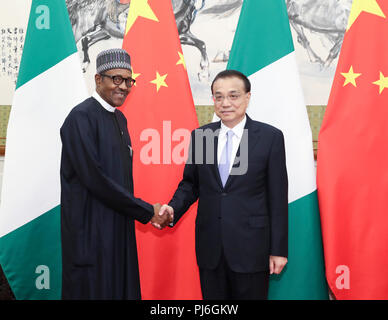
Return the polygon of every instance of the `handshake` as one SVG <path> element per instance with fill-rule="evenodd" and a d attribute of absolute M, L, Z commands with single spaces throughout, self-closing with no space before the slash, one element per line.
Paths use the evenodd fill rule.
<path fill-rule="evenodd" d="M 160 203 L 157 203 L 153 205 L 154 209 L 154 215 L 150 222 L 154 227 L 160 230 L 161 230 L 169 224 L 173 222 L 174 215 L 174 211 L 172 207 L 165 204 L 161 207 Z"/>

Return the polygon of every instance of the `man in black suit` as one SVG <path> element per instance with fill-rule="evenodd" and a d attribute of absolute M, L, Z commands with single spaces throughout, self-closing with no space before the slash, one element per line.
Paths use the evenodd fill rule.
<path fill-rule="evenodd" d="M 245 114 L 250 98 L 250 83 L 247 77 L 238 71 L 227 70 L 218 74 L 214 80 L 211 88 L 214 101 L 215 112 L 221 121 L 208 124 L 192 132 L 189 158 L 185 166 L 182 180 L 168 205 L 163 205 L 160 214 L 168 213 L 174 217 L 173 224 L 175 225 L 192 204 L 199 199 L 195 230 L 196 254 L 199 268 L 202 293 L 204 299 L 266 299 L 268 293 L 269 273 L 279 274 L 287 262 L 288 246 L 288 183 L 285 159 L 284 139 L 281 131 L 269 125 L 252 120 Z"/>

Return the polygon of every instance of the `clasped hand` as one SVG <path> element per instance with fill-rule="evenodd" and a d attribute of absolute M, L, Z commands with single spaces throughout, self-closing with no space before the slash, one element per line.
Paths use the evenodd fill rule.
<path fill-rule="evenodd" d="M 157 203 L 153 205 L 154 209 L 154 215 L 150 222 L 154 227 L 160 230 L 167 226 L 169 224 L 173 222 L 174 215 L 174 211 L 172 207 L 165 204 L 161 207 L 160 203 Z"/>

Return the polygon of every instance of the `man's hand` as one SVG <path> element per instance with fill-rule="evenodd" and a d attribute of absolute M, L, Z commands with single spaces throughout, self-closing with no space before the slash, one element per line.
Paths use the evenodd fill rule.
<path fill-rule="evenodd" d="M 286 257 L 274 256 L 270 256 L 269 261 L 270 270 L 270 274 L 276 273 L 274 274 L 280 274 L 287 262 L 288 261 Z"/>
<path fill-rule="evenodd" d="M 162 229 L 170 223 L 172 222 L 172 219 L 169 214 L 160 214 L 161 207 L 160 203 L 157 203 L 153 205 L 154 209 L 154 215 L 150 222 L 154 227 L 160 230 Z"/>
<path fill-rule="evenodd" d="M 174 217 L 174 209 L 170 206 L 166 204 L 164 204 L 161 208 L 159 212 L 159 215 L 168 215 L 171 221 L 168 223 L 171 223 L 173 221 Z"/>

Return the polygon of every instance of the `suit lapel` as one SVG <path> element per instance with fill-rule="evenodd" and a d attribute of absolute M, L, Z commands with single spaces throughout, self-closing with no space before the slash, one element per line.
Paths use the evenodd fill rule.
<path fill-rule="evenodd" d="M 260 138 L 260 129 L 256 124 L 255 126 L 253 120 L 248 117 L 248 114 L 247 116 L 247 122 L 245 128 L 246 130 L 247 128 L 248 140 L 248 150 L 251 151 L 252 151 L 259 140 Z"/>
<path fill-rule="evenodd" d="M 260 128 L 253 125 L 253 121 L 246 115 L 247 118 L 245 126 L 243 135 L 241 139 L 240 144 L 235 157 L 233 166 L 232 167 L 231 172 L 225 185 L 225 189 L 240 175 L 241 169 L 245 167 L 248 168 L 248 163 L 250 155 L 250 151 L 251 153 L 260 138 L 260 132 L 259 134 Z M 247 143 L 248 147 L 247 148 L 247 153 L 248 157 L 241 158 L 241 144 Z"/>
<path fill-rule="evenodd" d="M 211 166 L 213 173 L 217 182 L 221 188 L 223 188 L 221 178 L 219 173 L 218 164 L 218 138 L 220 130 L 221 125 L 221 121 L 218 121 L 214 129 L 215 136 L 214 139 L 214 148 L 213 152 L 214 158 L 213 164 Z"/>

